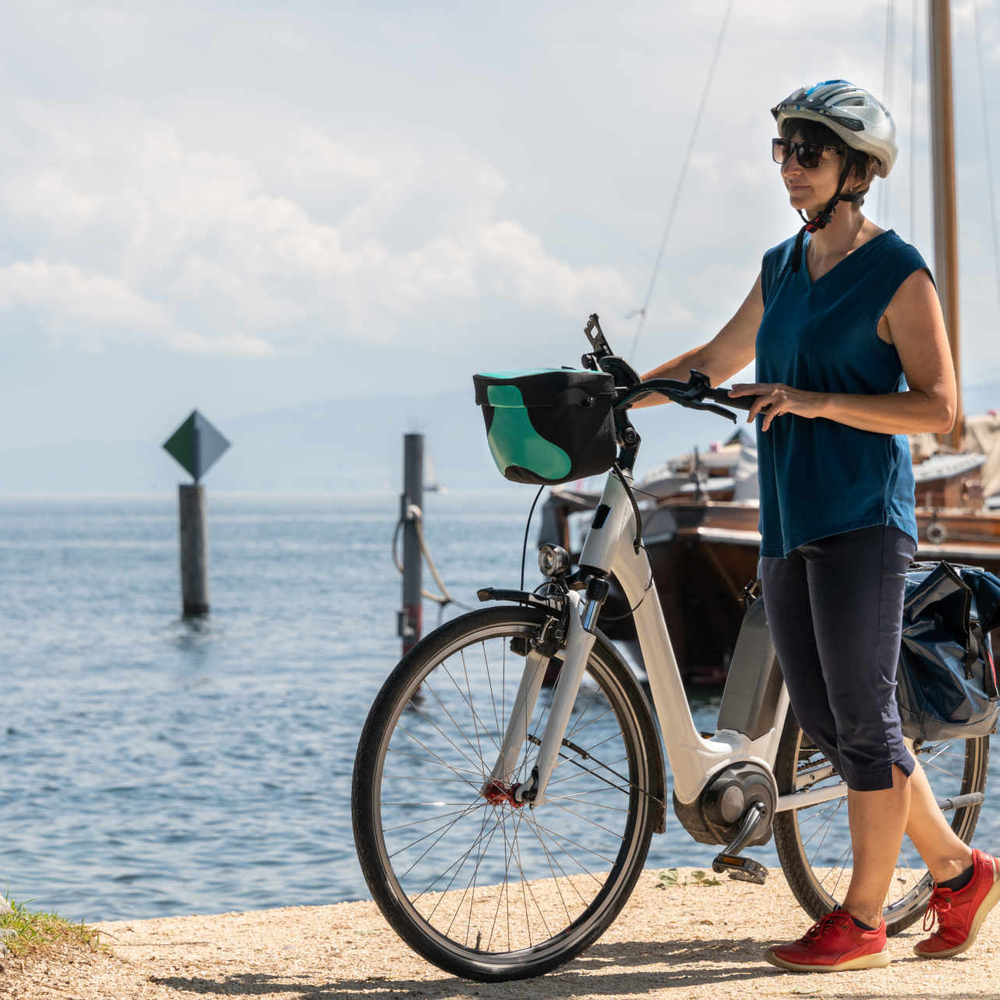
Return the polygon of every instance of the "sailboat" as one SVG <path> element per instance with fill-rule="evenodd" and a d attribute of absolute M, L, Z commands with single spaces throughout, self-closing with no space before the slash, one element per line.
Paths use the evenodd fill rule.
<path fill-rule="evenodd" d="M 682 676 L 690 683 L 714 685 L 723 683 L 742 619 L 747 588 L 756 580 L 760 541 L 754 460 L 751 445 L 733 438 L 711 453 L 694 451 L 671 462 L 636 485 L 643 509 L 643 535 Z M 959 354 L 958 282 L 949 4 L 943 0 L 928 0 L 931 78 L 935 256 L 935 278 L 944 314 L 960 391 L 956 426 L 946 440 L 932 434 L 910 435 L 914 471 L 919 560 L 975 564 L 1000 575 L 1000 487 L 1000 411 L 967 418 L 962 411 Z M 543 512 L 542 540 L 556 541 L 572 552 L 570 514 L 597 505 L 587 491 L 554 488 Z M 606 618 L 608 634 L 638 651 L 632 620 L 622 597 L 613 593 Z"/>
<path fill-rule="evenodd" d="M 423 489 L 425 493 L 429 492 L 442 494 L 447 492 L 447 487 L 438 481 L 434 465 L 429 453 L 425 451 L 424 468 L 424 484 Z"/>

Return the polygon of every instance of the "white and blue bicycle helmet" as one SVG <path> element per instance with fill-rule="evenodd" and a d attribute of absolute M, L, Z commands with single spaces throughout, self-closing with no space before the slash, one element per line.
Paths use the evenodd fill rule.
<path fill-rule="evenodd" d="M 848 145 L 872 156 L 877 162 L 876 173 L 883 178 L 887 177 L 897 159 L 896 127 L 891 115 L 884 105 L 869 92 L 845 80 L 828 80 L 809 87 L 800 87 L 771 110 L 779 126 L 785 118 L 801 118 L 817 121 L 829 127 Z"/>

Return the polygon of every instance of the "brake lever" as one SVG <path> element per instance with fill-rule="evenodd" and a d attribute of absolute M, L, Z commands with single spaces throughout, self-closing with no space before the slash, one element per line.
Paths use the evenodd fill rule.
<path fill-rule="evenodd" d="M 614 410 L 618 411 L 630 409 L 634 403 L 651 395 L 656 394 L 661 394 L 659 390 L 645 390 L 629 397 L 626 403 L 616 402 L 614 405 Z"/>
<path fill-rule="evenodd" d="M 728 418 L 734 423 L 738 421 L 735 413 L 720 405 L 713 403 L 698 402 L 690 399 L 685 399 L 682 404 L 687 407 L 700 409 L 709 411 Z"/>

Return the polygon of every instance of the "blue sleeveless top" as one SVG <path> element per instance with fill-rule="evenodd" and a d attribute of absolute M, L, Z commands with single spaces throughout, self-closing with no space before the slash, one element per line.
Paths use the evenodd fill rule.
<path fill-rule="evenodd" d="M 804 253 L 799 270 L 793 272 L 789 264 L 795 240 L 791 238 L 764 254 L 761 273 L 764 313 L 756 338 L 756 381 L 783 384 L 805 390 L 876 395 L 907 390 L 897 350 L 877 336 L 877 323 L 902 282 L 916 270 L 927 267 L 919 252 L 890 230 L 868 241 L 814 282 L 809 276 Z M 803 543 L 871 525 L 893 525 L 917 540 L 912 467 L 907 435 L 891 435 L 856 429 L 832 420 L 781 413 L 764 433 L 762 415 L 757 418 L 761 556 L 783 557 Z"/>

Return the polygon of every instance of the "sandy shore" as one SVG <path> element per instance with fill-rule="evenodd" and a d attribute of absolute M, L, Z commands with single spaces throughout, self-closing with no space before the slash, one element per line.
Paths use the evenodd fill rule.
<path fill-rule="evenodd" d="M 709 1000 L 755 997 L 871 998 L 904 997 L 914 1000 L 1000 996 L 1000 909 L 990 916 L 973 950 L 944 962 L 925 962 L 912 955 L 912 945 L 923 936 L 919 925 L 889 941 L 893 963 L 884 969 L 829 975 L 784 973 L 763 962 L 760 954 L 768 944 L 798 936 L 809 922 L 792 897 L 779 871 L 774 871 L 764 888 L 726 880 L 719 886 L 680 885 L 661 891 L 654 872 L 647 872 L 617 923 L 584 955 L 542 979 L 506 984 L 471 983 L 446 975 L 413 954 L 388 927 L 373 903 L 361 902 L 238 913 L 112 922 L 97 925 L 111 950 L 98 954 L 70 948 L 23 964 L 8 958 L 0 982 L 0 998 L 71 998 L 75 1000 L 176 1000 L 196 996 L 322 1000 L 413 996 L 443 999 L 478 997 L 600 998 L 661 997 Z"/>

